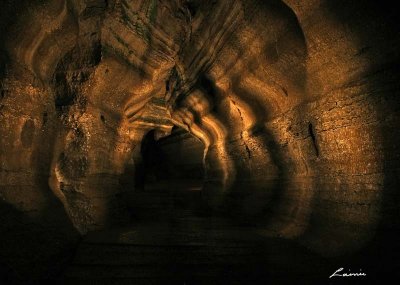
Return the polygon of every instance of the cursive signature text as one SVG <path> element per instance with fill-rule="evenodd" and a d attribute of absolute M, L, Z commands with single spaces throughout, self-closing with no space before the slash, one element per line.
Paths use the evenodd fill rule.
<path fill-rule="evenodd" d="M 329 278 L 336 277 L 352 277 L 367 276 L 367 274 L 363 272 L 362 273 L 360 268 L 360 272 L 356 273 L 349 272 L 347 273 L 345 272 L 341 273 L 344 269 L 345 268 L 340 268 L 336 270 Z"/>

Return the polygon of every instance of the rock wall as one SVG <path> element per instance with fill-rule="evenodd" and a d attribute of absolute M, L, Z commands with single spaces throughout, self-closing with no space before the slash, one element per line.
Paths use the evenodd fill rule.
<path fill-rule="evenodd" d="M 295 239 L 322 254 L 337 255 L 363 247 L 379 233 L 398 229 L 398 195 L 395 189 L 398 184 L 399 152 L 397 144 L 399 133 L 398 65 L 400 40 L 395 9 L 386 3 L 312 0 L 306 1 L 279 0 L 263 1 L 251 0 L 201 1 L 48 0 L 44 1 L 3 1 L 0 18 L 1 38 L 0 159 L 0 195 L 7 229 L 12 228 L 18 219 L 27 219 L 27 226 L 16 227 L 15 231 L 29 232 L 38 222 L 45 237 L 49 230 L 69 236 L 63 240 L 74 242 L 76 234 L 123 223 L 127 220 L 125 195 L 136 188 L 133 178 L 141 159 L 141 141 L 153 129 L 158 139 L 168 135 L 174 125 L 184 128 L 201 141 L 204 148 L 204 173 L 203 200 L 215 211 L 229 214 L 241 221 L 255 223 L 264 229 L 264 235 Z M 173 156 L 174 150 L 165 145 L 166 153 Z"/>
<path fill-rule="evenodd" d="M 201 4 L 193 13 L 192 40 L 182 52 L 176 74 L 175 89 L 169 101 L 173 116 L 203 140 L 208 150 L 206 157 L 207 180 L 204 191 L 214 208 L 226 208 L 237 217 L 252 221 L 265 219 L 266 235 L 297 238 L 309 246 L 325 254 L 334 255 L 362 247 L 373 238 L 379 224 L 393 228 L 395 201 L 399 199 L 394 190 L 398 165 L 391 159 L 387 160 L 387 153 L 397 157 L 396 145 L 383 141 L 395 141 L 398 136 L 398 101 L 395 97 L 398 55 L 395 50 L 399 40 L 393 13 L 385 12 L 386 7 L 370 1 L 364 5 L 345 2 L 332 4 L 328 1 L 309 1 L 301 4 L 295 1 L 241 2 L 236 1 L 210 2 L 213 7 Z"/>

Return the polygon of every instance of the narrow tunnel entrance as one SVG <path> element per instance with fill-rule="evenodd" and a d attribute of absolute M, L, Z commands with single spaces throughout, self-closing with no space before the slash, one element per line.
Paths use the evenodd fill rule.
<path fill-rule="evenodd" d="M 156 135 L 154 130 L 150 130 L 144 137 L 141 144 L 141 162 L 137 165 L 135 177 L 135 185 L 137 190 L 145 190 L 145 185 L 149 186 L 158 182 L 164 182 L 170 178 L 171 174 L 166 156 L 155 137 Z"/>
<path fill-rule="evenodd" d="M 184 129 L 175 126 L 172 130 L 171 135 L 163 138 L 157 139 L 155 129 L 148 132 L 142 140 L 141 149 L 142 162 L 138 167 L 136 175 L 136 185 L 138 189 L 145 190 L 155 184 L 176 183 L 180 181 L 202 185 L 204 176 L 203 160 L 204 146 L 201 142 Z"/>
<path fill-rule="evenodd" d="M 158 139 L 156 131 L 152 130 L 145 135 L 142 141 L 141 148 L 141 163 L 136 165 L 135 178 L 135 191 L 131 207 L 134 217 L 139 219 L 144 218 L 163 218 L 180 213 L 183 211 L 192 212 L 196 210 L 197 204 L 201 199 L 201 191 L 204 179 L 203 159 L 204 151 L 204 146 L 200 141 L 185 130 L 175 126 L 169 136 Z"/>

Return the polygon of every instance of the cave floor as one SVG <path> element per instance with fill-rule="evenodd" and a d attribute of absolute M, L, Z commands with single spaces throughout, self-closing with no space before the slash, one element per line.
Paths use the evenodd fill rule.
<path fill-rule="evenodd" d="M 260 229 L 254 226 L 237 224 L 231 219 L 221 217 L 197 215 L 192 205 L 200 198 L 196 187 L 191 187 L 192 191 L 172 195 L 165 192 L 150 191 L 136 194 L 134 199 L 141 203 L 144 215 L 138 214 L 131 226 L 89 233 L 83 239 L 78 248 L 72 261 L 63 273 L 60 283 L 65 284 L 263 284 L 344 284 L 343 279 L 338 283 L 333 283 L 329 276 L 340 267 L 336 262 L 319 256 L 291 241 L 266 237 Z M 147 204 L 143 201 L 153 201 Z"/>

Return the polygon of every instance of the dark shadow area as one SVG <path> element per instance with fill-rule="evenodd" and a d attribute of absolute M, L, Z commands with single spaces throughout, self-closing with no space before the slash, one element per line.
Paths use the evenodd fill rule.
<path fill-rule="evenodd" d="M 65 214 L 59 213 L 51 206 L 42 214 L 43 218 L 39 219 L 34 219 L 25 213 L 6 203 L 0 201 L 0 230 L 1 234 L 0 241 L 0 284 L 44 284 L 47 282 L 55 282 L 59 277 L 66 264 L 68 264 L 73 255 L 77 245 L 78 235 Z M 63 207 L 58 202 L 56 207 Z"/>
<path fill-rule="evenodd" d="M 163 183 L 169 180 L 186 179 L 203 180 L 204 172 L 202 164 L 203 148 L 202 144 L 185 130 L 178 128 L 174 128 L 170 136 L 156 140 L 154 135 L 156 131 L 152 130 L 146 134 L 141 143 L 141 148 L 142 164 L 137 166 L 135 178 L 137 188 L 145 190 L 145 184 L 149 185 L 153 183 Z M 193 148 L 195 152 L 191 152 L 184 148 Z"/>
<path fill-rule="evenodd" d="M 171 134 L 167 137 L 156 140 L 154 130 L 152 130 L 145 135 L 141 144 L 141 163 L 135 164 L 135 190 L 130 195 L 130 211 L 135 222 L 145 219 L 160 220 L 172 218 L 177 215 L 185 215 L 190 212 L 196 211 L 197 207 L 196 197 L 200 196 L 204 173 L 202 162 L 204 147 L 200 141 L 195 138 L 183 129 L 174 127 Z"/>
<path fill-rule="evenodd" d="M 152 130 L 146 134 L 142 141 L 141 148 L 141 152 L 143 164 L 143 174 L 142 178 L 143 180 L 143 184 L 161 181 L 166 180 L 171 176 L 171 171 L 168 166 L 168 162 L 165 154 L 162 150 L 155 138 L 155 132 L 156 131 Z"/>

